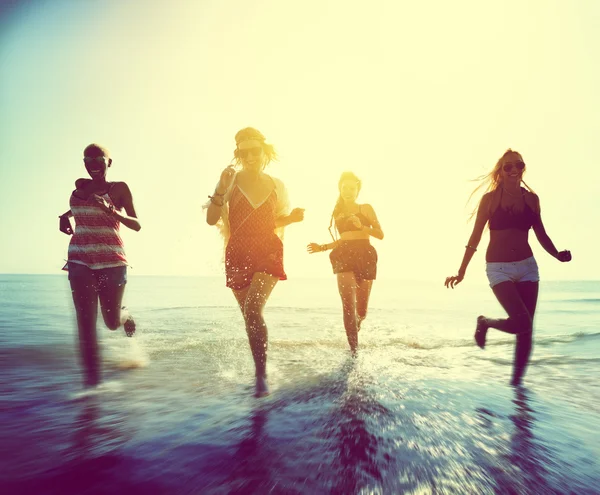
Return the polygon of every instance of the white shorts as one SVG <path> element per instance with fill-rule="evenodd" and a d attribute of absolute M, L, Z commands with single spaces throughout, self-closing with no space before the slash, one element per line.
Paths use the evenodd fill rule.
<path fill-rule="evenodd" d="M 514 283 L 523 282 L 539 282 L 539 273 L 537 264 L 533 256 L 523 260 L 515 262 L 486 262 L 486 272 L 491 288 L 503 282 L 509 281 Z"/>

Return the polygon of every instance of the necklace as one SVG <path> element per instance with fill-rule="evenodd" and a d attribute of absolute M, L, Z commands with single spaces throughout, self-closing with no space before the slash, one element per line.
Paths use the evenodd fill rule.
<path fill-rule="evenodd" d="M 505 187 L 503 187 L 503 191 L 507 193 L 509 195 L 513 197 L 519 197 L 519 195 L 517 194 L 512 193 L 508 191 Z"/>

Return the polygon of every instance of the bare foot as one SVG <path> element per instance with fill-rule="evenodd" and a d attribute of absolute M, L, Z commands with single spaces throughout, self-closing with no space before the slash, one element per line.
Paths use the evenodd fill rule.
<path fill-rule="evenodd" d="M 128 337 L 132 337 L 136 330 L 136 326 L 135 322 L 133 318 L 130 314 L 126 306 L 121 306 L 121 322 L 123 325 L 125 332 Z M 125 321 L 122 320 L 125 319 Z"/>
<path fill-rule="evenodd" d="M 362 323 L 363 322 L 365 318 L 359 318 L 361 317 L 357 318 L 357 332 L 360 332 Z"/>
<path fill-rule="evenodd" d="M 134 320 L 131 316 L 125 321 L 124 326 L 124 328 L 125 332 L 128 337 L 132 337 L 135 333 L 136 329 L 136 325 Z"/>
<path fill-rule="evenodd" d="M 485 317 L 481 314 L 477 319 L 476 331 L 474 337 L 477 344 L 481 349 L 485 348 L 488 327 L 485 322 Z"/>
<path fill-rule="evenodd" d="M 270 393 L 267 381 L 266 376 L 256 377 L 255 396 L 255 397 L 259 398 L 264 397 L 269 395 Z"/>

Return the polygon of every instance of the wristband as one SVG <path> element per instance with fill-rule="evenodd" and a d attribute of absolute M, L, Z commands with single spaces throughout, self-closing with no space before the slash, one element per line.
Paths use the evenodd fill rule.
<path fill-rule="evenodd" d="M 217 195 L 215 192 L 215 195 L 211 196 L 210 194 L 208 197 L 209 198 L 211 203 L 215 205 L 220 207 L 224 206 L 224 200 L 221 196 L 221 201 L 220 203 L 215 201 L 221 195 Z"/>

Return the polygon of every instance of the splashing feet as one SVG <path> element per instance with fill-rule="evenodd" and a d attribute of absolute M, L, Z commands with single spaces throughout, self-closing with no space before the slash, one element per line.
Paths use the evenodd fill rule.
<path fill-rule="evenodd" d="M 257 376 L 256 379 L 255 394 L 254 394 L 256 398 L 267 397 L 270 393 L 267 381 L 266 376 Z"/>
<path fill-rule="evenodd" d="M 121 323 L 123 326 L 125 332 L 128 337 L 132 337 L 136 330 L 136 326 L 135 322 L 133 318 L 129 313 L 127 307 L 123 306 L 121 308 Z"/>
<path fill-rule="evenodd" d="M 136 325 L 134 319 L 130 316 L 124 323 L 124 328 L 125 332 L 128 337 L 132 337 L 135 333 L 136 329 Z"/>
<path fill-rule="evenodd" d="M 488 331 L 488 327 L 485 322 L 485 317 L 481 314 L 477 319 L 476 331 L 474 337 L 477 344 L 481 349 L 485 348 L 487 332 Z"/>

